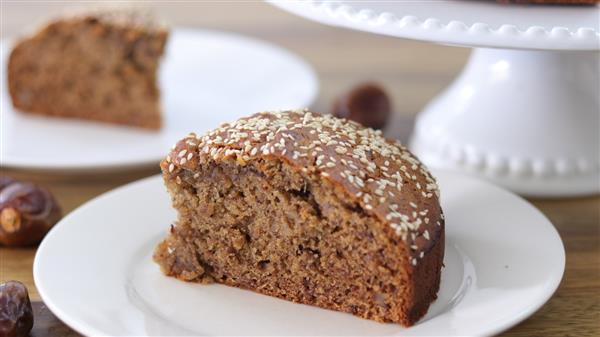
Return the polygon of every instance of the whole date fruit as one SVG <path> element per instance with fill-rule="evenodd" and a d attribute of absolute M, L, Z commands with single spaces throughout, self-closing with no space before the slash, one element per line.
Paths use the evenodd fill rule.
<path fill-rule="evenodd" d="M 7 337 L 18 337 L 27 336 L 33 326 L 34 321 L 32 308 L 27 289 L 21 282 L 15 281 L 8 281 L 0 285 L 0 336 Z"/>
<path fill-rule="evenodd" d="M 27 246 L 39 243 L 52 226 L 61 218 L 61 210 L 50 192 L 31 183 L 21 182 L 16 181 L 9 178 L 3 178 L 0 182 L 0 244 L 8 246 Z"/>
<path fill-rule="evenodd" d="M 371 83 L 365 83 L 357 86 L 344 95 L 337 99 L 334 104 L 332 112 L 334 116 L 341 118 L 345 118 L 359 123 L 365 126 L 376 129 L 380 129 L 384 127 L 391 113 L 391 102 L 385 91 L 378 85 Z"/>

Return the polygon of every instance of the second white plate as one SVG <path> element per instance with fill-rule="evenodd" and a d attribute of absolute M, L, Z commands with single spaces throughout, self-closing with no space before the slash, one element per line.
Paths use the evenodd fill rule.
<path fill-rule="evenodd" d="M 312 68 L 300 58 L 283 49 L 254 39 L 217 31 L 177 29 L 171 32 L 159 74 L 164 120 L 163 130 L 156 132 L 86 121 L 40 117 L 14 111 L 7 90 L 5 71 L 3 71 L 0 108 L 0 165 L 19 168 L 55 170 L 85 170 L 108 169 L 157 163 L 174 143 L 191 131 L 201 132 L 215 128 L 220 124 L 262 110 L 309 107 L 318 91 L 318 80 Z M 5 68 L 10 47 L 8 41 L 1 41 L 0 66 Z"/>
<path fill-rule="evenodd" d="M 37 288 L 46 305 L 63 321 L 84 335 L 379 335 L 428 336 L 437 335 L 490 335 L 509 328 L 529 316 L 551 297 L 562 277 L 565 263 L 564 249 L 560 237 L 552 225 L 537 209 L 513 194 L 487 183 L 456 174 L 437 173 L 442 193 L 442 205 L 447 218 L 445 259 L 439 296 L 425 317 L 413 327 L 407 329 L 395 324 L 383 324 L 355 317 L 351 315 L 294 303 L 222 285 L 202 285 L 184 282 L 164 276 L 151 258 L 153 248 L 167 233 L 168 226 L 176 217 L 160 177 L 153 177 L 125 186 L 96 198 L 65 217 L 46 237 L 38 249 L 34 264 L 34 277 Z"/>

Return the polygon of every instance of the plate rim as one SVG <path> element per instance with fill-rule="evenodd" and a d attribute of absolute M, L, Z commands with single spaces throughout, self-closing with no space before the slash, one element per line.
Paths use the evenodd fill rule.
<path fill-rule="evenodd" d="M 39 246 L 34 257 L 33 268 L 33 279 L 39 295 L 44 304 L 62 321 L 72 329 L 83 335 L 105 335 L 106 333 L 93 326 L 70 315 L 49 299 L 51 296 L 41 280 L 40 257 L 61 224 L 69 222 L 71 218 L 76 217 L 99 201 L 112 198 L 114 194 L 118 195 L 123 191 L 134 189 L 141 185 L 162 181 L 161 174 L 146 177 L 120 186 L 94 197 L 72 211 L 60 220 L 49 232 Z M 454 172 L 443 170 L 432 170 L 435 176 L 442 175 L 453 176 L 474 181 L 494 190 L 495 193 L 501 193 L 514 198 L 515 201 L 527 206 L 528 210 L 543 218 L 548 229 L 555 238 L 562 249 L 558 252 L 563 263 L 557 264 L 560 268 L 560 276 L 556 276 L 548 286 L 543 294 L 539 296 L 539 300 L 530 304 L 511 319 L 498 324 L 481 332 L 480 336 L 491 336 L 507 330 L 526 320 L 543 306 L 553 296 L 563 280 L 566 263 L 566 254 L 565 247 L 559 232 L 549 219 L 536 207 L 524 198 L 496 185 L 482 179 Z"/>
<path fill-rule="evenodd" d="M 32 271 L 34 283 L 41 300 L 45 306 L 49 308 L 52 313 L 66 325 L 80 334 L 86 336 L 103 336 L 107 334 L 90 325 L 81 323 L 63 310 L 53 302 L 47 300 L 48 296 L 47 291 L 39 282 L 40 264 L 40 257 L 49 241 L 47 238 L 51 238 L 61 224 L 78 215 L 82 210 L 84 211 L 98 201 L 109 198 L 114 194 L 118 195 L 121 191 L 133 188 L 139 185 L 143 185 L 153 180 L 157 179 L 160 175 L 159 174 L 146 177 L 117 187 L 111 190 L 105 192 L 87 201 L 67 214 L 56 224 L 51 228 L 37 248 L 34 258 Z"/>

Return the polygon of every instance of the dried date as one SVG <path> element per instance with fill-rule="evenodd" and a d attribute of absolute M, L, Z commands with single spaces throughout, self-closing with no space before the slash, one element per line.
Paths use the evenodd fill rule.
<path fill-rule="evenodd" d="M 34 320 L 32 308 L 27 289 L 21 282 L 15 281 L 8 281 L 0 285 L 0 336 L 5 337 L 18 337 L 27 336 L 33 326 Z"/>
<path fill-rule="evenodd" d="M 28 246 L 37 244 L 57 221 L 61 218 L 61 211 L 53 196 L 47 190 L 30 183 L 17 181 L 4 177 L 0 181 L 0 244 L 8 246 Z"/>
<path fill-rule="evenodd" d="M 344 95 L 337 99 L 334 104 L 332 114 L 337 117 L 349 119 L 371 128 L 380 129 L 385 126 L 391 113 L 391 102 L 386 92 L 378 85 L 371 83 L 365 83 L 354 88 Z"/>

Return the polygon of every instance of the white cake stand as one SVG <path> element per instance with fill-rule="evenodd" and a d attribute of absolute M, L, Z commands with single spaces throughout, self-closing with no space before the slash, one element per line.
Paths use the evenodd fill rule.
<path fill-rule="evenodd" d="M 600 192 L 600 53 L 600 7 L 503 5 L 490 1 L 270 1 L 285 10 L 319 22 L 387 35 L 470 47 L 474 49 L 468 64 L 452 85 L 430 103 L 418 117 L 410 144 L 413 151 L 430 167 L 467 172 L 484 177 L 521 194 L 543 196 L 560 196 L 594 194 Z M 431 55 L 441 58 L 445 55 Z"/>

